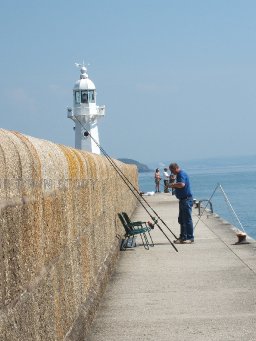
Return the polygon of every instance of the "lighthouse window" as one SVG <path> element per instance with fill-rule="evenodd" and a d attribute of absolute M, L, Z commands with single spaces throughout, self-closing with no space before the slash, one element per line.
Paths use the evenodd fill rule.
<path fill-rule="evenodd" d="M 81 103 L 88 103 L 88 92 L 86 91 L 81 91 Z"/>
<path fill-rule="evenodd" d="M 75 102 L 78 104 L 80 104 L 81 100 L 81 95 L 80 91 L 75 91 Z"/>
<path fill-rule="evenodd" d="M 89 102 L 94 103 L 95 101 L 95 97 L 94 90 L 89 90 L 88 92 L 89 98 Z"/>

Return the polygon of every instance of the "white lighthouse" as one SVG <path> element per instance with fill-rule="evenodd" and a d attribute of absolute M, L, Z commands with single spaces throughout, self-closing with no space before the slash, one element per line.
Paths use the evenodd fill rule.
<path fill-rule="evenodd" d="M 100 154 L 98 128 L 97 123 L 97 119 L 105 115 L 105 106 L 100 107 L 96 105 L 96 89 L 94 83 L 88 78 L 87 69 L 84 65 L 76 64 L 80 69 L 80 80 L 76 81 L 73 90 L 73 108 L 67 108 L 67 117 L 71 119 L 75 122 L 75 148 L 89 151 L 96 154 Z"/>

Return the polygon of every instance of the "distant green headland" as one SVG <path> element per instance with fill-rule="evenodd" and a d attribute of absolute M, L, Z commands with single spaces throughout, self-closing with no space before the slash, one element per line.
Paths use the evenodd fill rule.
<path fill-rule="evenodd" d="M 150 172 L 152 171 L 148 166 L 137 161 L 132 159 L 123 158 L 119 158 L 118 160 L 124 163 L 129 164 L 133 164 L 137 166 L 138 170 L 139 173 L 146 172 Z"/>

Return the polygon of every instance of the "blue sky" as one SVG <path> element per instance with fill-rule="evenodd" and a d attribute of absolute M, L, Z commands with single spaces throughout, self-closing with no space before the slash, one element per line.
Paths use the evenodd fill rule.
<path fill-rule="evenodd" d="M 66 118 L 66 107 L 72 105 L 72 91 L 74 83 L 79 77 L 79 70 L 75 68 L 74 63 L 84 61 L 90 64 L 88 72 L 97 89 L 97 105 L 106 105 L 106 116 L 99 121 L 100 144 L 113 157 L 128 157 L 144 162 L 167 160 L 173 161 L 217 157 L 223 157 L 255 154 L 256 100 L 256 0 L 128 0 L 83 1 L 49 0 L 10 0 L 0 4 L 0 39 L 1 43 L 0 74 L 1 128 L 20 131 L 22 133 L 74 147 L 74 136 L 72 120 Z"/>

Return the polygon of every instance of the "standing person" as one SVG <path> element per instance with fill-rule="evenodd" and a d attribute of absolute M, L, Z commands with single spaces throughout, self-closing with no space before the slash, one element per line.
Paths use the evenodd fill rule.
<path fill-rule="evenodd" d="M 170 187 L 175 189 L 175 194 L 179 202 L 179 212 L 178 221 L 180 225 L 180 237 L 173 243 L 180 244 L 190 244 L 194 242 L 193 228 L 192 213 L 193 202 L 193 198 L 190 186 L 190 181 L 188 176 L 186 172 L 181 169 L 177 163 L 171 163 L 169 167 L 170 171 L 176 176 L 176 182 L 169 185 Z"/>
<path fill-rule="evenodd" d="M 155 193 L 160 192 L 160 182 L 161 178 L 160 174 L 160 170 L 157 168 L 155 172 L 155 177 L 154 175 L 155 179 Z"/>
<path fill-rule="evenodd" d="M 169 179 L 170 177 L 168 173 L 168 169 L 166 168 L 164 168 L 163 176 L 164 178 L 164 191 L 165 193 L 169 193 L 169 188 L 168 190 L 169 186 Z"/>

